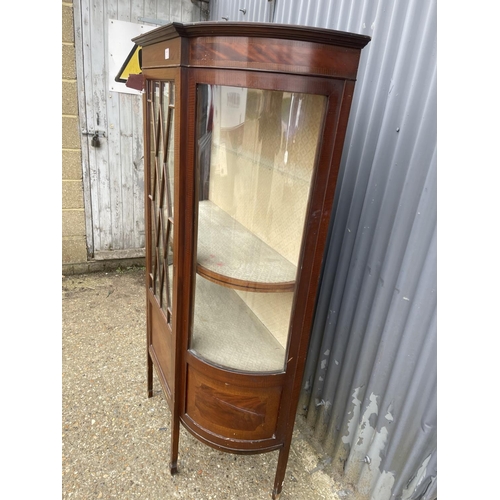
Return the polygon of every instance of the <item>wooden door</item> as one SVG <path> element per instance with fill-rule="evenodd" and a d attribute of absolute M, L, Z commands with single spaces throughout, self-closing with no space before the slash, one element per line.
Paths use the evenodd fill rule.
<path fill-rule="evenodd" d="M 126 23 L 136 27 L 133 37 L 169 21 L 199 21 L 204 12 L 189 0 L 154 0 L 150 2 L 134 2 L 130 0 L 117 0 L 94 3 L 89 0 L 74 0 L 75 36 L 81 143 L 82 147 L 82 163 L 88 256 L 97 260 L 141 257 L 145 255 L 144 184 L 144 167 L 142 97 L 140 92 L 124 91 L 125 85 L 116 85 L 113 64 L 115 41 L 111 36 L 113 23 Z M 132 47 L 130 36 L 126 33 L 124 43 Z"/>

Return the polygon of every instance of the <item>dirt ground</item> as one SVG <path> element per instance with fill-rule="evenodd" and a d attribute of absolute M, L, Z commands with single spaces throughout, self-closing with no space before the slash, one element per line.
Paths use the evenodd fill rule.
<path fill-rule="evenodd" d="M 63 277 L 62 284 L 62 356 L 62 499 L 138 499 L 145 500 L 176 499 L 195 500 L 228 499 L 263 500 L 271 497 L 278 452 L 249 456 L 229 454 L 217 451 L 199 442 L 181 427 L 179 474 L 170 476 L 168 465 L 170 429 L 170 411 L 155 378 L 155 397 L 147 399 L 146 388 L 145 294 L 143 267 L 123 270 Z M 325 472 L 328 459 L 315 451 L 301 430 L 302 424 L 297 422 L 281 499 L 286 500 L 346 500 L 350 492 L 337 483 Z"/>

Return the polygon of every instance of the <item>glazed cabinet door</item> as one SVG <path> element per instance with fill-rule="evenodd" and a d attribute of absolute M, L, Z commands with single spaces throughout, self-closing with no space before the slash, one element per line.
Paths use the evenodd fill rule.
<path fill-rule="evenodd" d="M 193 325 L 189 347 L 191 352 L 211 364 L 235 371 L 260 373 L 285 371 L 290 320 L 305 218 L 324 115 L 326 98 L 320 95 L 217 85 L 199 84 L 197 88 L 197 168 L 199 187 L 197 238 L 196 283 Z"/>
<path fill-rule="evenodd" d="M 309 202 L 316 171 L 329 98 L 319 92 L 310 94 L 302 81 L 295 80 L 295 90 L 275 90 L 232 83 L 219 83 L 212 73 L 212 83 L 197 82 L 190 90 L 195 93 L 194 160 L 194 222 L 191 312 L 186 358 L 186 391 L 183 418 L 190 429 L 209 444 L 228 450 L 271 450 L 282 446 L 292 383 L 288 373 L 290 359 L 295 370 L 297 359 L 297 341 L 292 343 L 294 317 L 296 321 L 296 339 L 300 336 L 301 315 L 293 316 L 302 257 L 304 230 L 309 214 Z"/>
<path fill-rule="evenodd" d="M 152 369 L 151 358 L 155 361 L 158 376 L 167 396 L 167 400 L 171 403 L 174 384 L 174 348 L 175 342 L 173 281 L 174 277 L 175 228 L 174 199 L 174 155 L 176 110 L 175 105 L 175 81 L 148 80 L 146 85 L 145 102 L 145 116 L 147 124 L 145 142 L 145 162 L 146 172 L 145 179 L 147 236 L 146 251 L 147 282 L 148 360 L 148 392 L 152 396 Z"/>

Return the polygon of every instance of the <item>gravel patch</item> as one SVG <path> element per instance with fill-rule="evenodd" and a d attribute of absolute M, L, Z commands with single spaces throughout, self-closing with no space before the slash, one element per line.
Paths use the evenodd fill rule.
<path fill-rule="evenodd" d="M 233 455 L 215 450 L 199 442 L 181 427 L 179 473 L 172 477 L 169 472 L 170 412 L 156 379 L 154 398 L 147 398 L 146 379 L 145 302 L 144 269 L 134 268 L 126 270 L 62 277 L 62 499 L 130 499 L 153 500 L 165 499 L 210 500 L 236 499 L 259 500 L 271 498 L 278 452 L 257 455 Z M 324 463 L 296 425 L 281 500 L 346 499 L 336 493 L 342 489 L 319 464 Z"/>

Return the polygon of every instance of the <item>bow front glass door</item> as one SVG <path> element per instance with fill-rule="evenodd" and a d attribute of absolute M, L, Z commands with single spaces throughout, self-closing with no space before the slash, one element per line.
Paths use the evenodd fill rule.
<path fill-rule="evenodd" d="M 193 324 L 189 346 L 192 353 L 213 365 L 244 372 L 279 372 L 285 369 L 291 314 L 304 225 L 311 183 L 326 106 L 326 97 L 318 95 L 206 84 L 197 86 L 196 145 L 196 159 L 198 187 L 196 280 Z"/>

